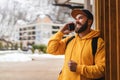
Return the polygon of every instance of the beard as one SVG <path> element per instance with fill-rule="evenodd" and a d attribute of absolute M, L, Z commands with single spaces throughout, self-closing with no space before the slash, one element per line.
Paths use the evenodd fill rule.
<path fill-rule="evenodd" d="M 82 28 L 77 28 L 76 26 L 75 31 L 77 33 L 79 33 L 84 32 L 88 27 L 88 20 L 80 27 Z M 80 25 L 79 21 L 77 24 Z"/>

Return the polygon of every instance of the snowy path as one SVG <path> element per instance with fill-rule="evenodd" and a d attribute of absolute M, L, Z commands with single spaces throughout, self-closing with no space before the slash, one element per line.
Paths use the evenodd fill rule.
<path fill-rule="evenodd" d="M 58 75 L 61 69 L 63 64 L 63 60 L 64 56 L 56 56 L 48 54 L 39 54 L 41 55 L 35 54 L 29 54 L 17 53 L 15 52 L 3 54 L 3 52 L 1 52 L 0 57 L 1 61 L 0 62 L 0 80 L 57 80 Z"/>
<path fill-rule="evenodd" d="M 45 54 L 29 54 L 24 52 L 14 51 L 0 51 L 0 62 L 22 62 L 35 60 L 39 60 L 41 58 L 64 58 L 64 56 L 63 55 L 59 55 L 55 56 L 57 55 Z"/>

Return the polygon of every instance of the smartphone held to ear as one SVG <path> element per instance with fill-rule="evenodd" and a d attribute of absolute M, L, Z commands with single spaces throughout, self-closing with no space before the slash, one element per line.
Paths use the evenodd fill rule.
<path fill-rule="evenodd" d="M 75 28 L 75 24 L 74 23 L 70 23 L 69 26 L 68 26 L 70 31 L 73 31 Z"/>

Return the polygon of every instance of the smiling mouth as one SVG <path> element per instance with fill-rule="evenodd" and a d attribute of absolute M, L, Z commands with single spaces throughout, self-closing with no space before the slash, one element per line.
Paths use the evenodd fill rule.
<path fill-rule="evenodd" d="M 83 26 L 79 23 L 77 23 L 76 26 L 81 26 L 79 27 Z"/>

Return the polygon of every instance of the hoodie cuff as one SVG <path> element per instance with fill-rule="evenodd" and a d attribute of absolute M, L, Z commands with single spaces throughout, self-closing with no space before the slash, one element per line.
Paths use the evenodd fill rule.
<path fill-rule="evenodd" d="M 57 35 L 61 36 L 65 35 L 60 31 L 59 32 L 58 30 Z"/>
<path fill-rule="evenodd" d="M 51 39 L 54 39 L 59 40 L 65 35 L 61 32 L 59 30 L 56 34 L 51 37 Z"/>
<path fill-rule="evenodd" d="M 82 65 L 77 65 L 77 67 L 76 72 L 82 74 L 83 74 L 83 68 L 86 66 Z"/>

